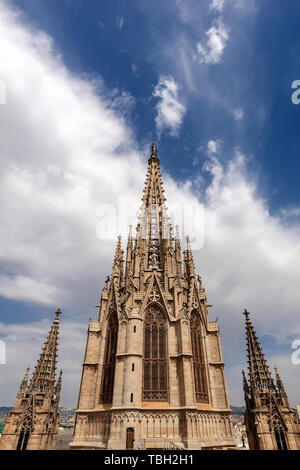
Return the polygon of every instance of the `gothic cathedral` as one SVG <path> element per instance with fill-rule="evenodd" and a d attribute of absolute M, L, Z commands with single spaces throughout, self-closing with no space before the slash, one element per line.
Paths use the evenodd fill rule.
<path fill-rule="evenodd" d="M 196 276 L 192 252 L 188 241 L 183 257 L 178 232 L 174 237 L 168 220 L 156 146 L 154 143 L 149 161 L 141 214 L 135 238 L 129 233 L 125 261 L 120 238 L 117 244 L 111 278 L 106 278 L 100 304 L 98 321 L 90 321 L 78 403 L 72 449 L 159 449 L 180 447 L 190 449 L 234 448 L 235 444 L 221 349 L 218 321 L 209 321 L 207 299 L 201 278 Z"/>
<path fill-rule="evenodd" d="M 0 442 L 0 450 L 54 450 L 56 445 L 56 440 L 60 419 L 58 408 L 61 390 L 62 380 L 62 371 L 56 383 L 55 382 L 55 376 L 59 328 L 59 316 L 62 312 L 58 309 L 47 339 L 45 343 L 30 382 L 28 385 L 29 373 L 28 367 L 16 398 L 15 406 L 7 416 Z"/>
<path fill-rule="evenodd" d="M 250 450 L 300 450 L 300 427 L 298 421 L 289 405 L 288 399 L 282 382 L 277 369 L 275 367 L 276 382 L 276 386 L 273 380 L 256 334 L 249 316 L 249 312 L 245 309 L 244 314 L 246 318 L 246 332 L 248 355 L 249 383 L 243 370 L 243 381 L 246 406 L 245 417 L 245 422 Z"/>

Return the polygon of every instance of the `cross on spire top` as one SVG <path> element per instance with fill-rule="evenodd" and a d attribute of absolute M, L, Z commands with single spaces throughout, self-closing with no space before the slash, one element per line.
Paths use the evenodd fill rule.
<path fill-rule="evenodd" d="M 246 319 L 246 321 L 250 321 L 249 317 L 250 313 L 247 309 L 244 309 L 243 315 L 245 315 Z"/>

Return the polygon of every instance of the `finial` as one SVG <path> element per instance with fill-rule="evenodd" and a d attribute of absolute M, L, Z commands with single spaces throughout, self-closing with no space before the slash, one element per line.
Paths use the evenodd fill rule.
<path fill-rule="evenodd" d="M 30 369 L 30 366 L 27 366 L 25 374 L 24 379 L 23 381 L 27 383 L 28 381 Z"/>
<path fill-rule="evenodd" d="M 274 368 L 277 381 L 277 382 L 281 381 L 281 380 L 277 366 L 275 364 Z"/>
<path fill-rule="evenodd" d="M 244 314 L 246 318 L 246 321 L 250 321 L 249 317 L 250 313 L 246 310 L 248 309 L 244 309 L 243 315 Z"/>
<path fill-rule="evenodd" d="M 103 290 L 104 290 L 108 291 L 108 287 L 110 279 L 110 277 L 108 276 L 106 276 L 104 284 L 104 286 Z"/>
<path fill-rule="evenodd" d="M 157 157 L 157 147 L 155 142 L 153 142 L 152 145 L 152 155 L 156 155 Z"/>
<path fill-rule="evenodd" d="M 190 250 L 191 249 L 190 242 L 190 238 L 188 234 L 186 237 L 187 246 L 187 250 Z"/>
<path fill-rule="evenodd" d="M 55 313 L 56 316 L 55 321 L 59 321 L 59 317 L 62 313 L 60 308 L 59 307 Z"/>
<path fill-rule="evenodd" d="M 56 386 L 56 392 L 60 393 L 62 384 L 62 377 L 63 373 L 61 369 L 59 375 Z"/>

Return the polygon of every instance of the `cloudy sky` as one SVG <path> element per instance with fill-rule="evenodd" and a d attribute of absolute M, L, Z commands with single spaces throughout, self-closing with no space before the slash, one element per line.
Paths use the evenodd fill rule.
<path fill-rule="evenodd" d="M 292 103 L 292 82 L 300 78 L 299 2 L 291 0 L 286 4 L 279 0 L 189 0 L 105 1 L 93 0 L 0 0 L 0 216 L 0 338 L 6 345 L 6 365 L 0 365 L 0 406 L 12 405 L 27 364 L 34 365 L 57 307 L 62 307 L 59 365 L 65 370 L 61 405 L 76 406 L 88 319 L 97 317 L 97 308 L 105 275 L 110 273 L 116 237 L 119 232 L 126 236 L 128 223 L 135 220 L 140 203 L 151 142 L 157 140 L 168 206 L 192 204 L 199 214 L 199 243 L 195 245 L 195 261 L 207 291 L 211 319 L 219 318 L 231 404 L 242 405 L 241 368 L 245 366 L 244 319 L 241 312 L 248 307 L 271 367 L 278 365 L 292 404 L 300 401 L 300 366 L 292 363 L 292 342 L 300 339 L 300 191 L 299 187 L 300 167 L 299 142 L 300 107 Z M 107 225 L 107 212 L 114 215 Z"/>

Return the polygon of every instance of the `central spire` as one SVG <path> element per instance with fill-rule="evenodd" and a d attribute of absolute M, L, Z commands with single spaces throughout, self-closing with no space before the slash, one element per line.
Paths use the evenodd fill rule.
<path fill-rule="evenodd" d="M 164 190 L 159 165 L 160 161 L 157 154 L 157 146 L 153 142 L 150 157 L 148 161 L 148 168 L 142 203 L 140 222 L 138 227 L 137 238 L 140 237 L 145 248 L 148 254 L 147 264 L 146 268 L 150 268 L 155 266 L 162 269 L 163 261 L 163 252 L 168 239 L 170 231 L 168 218 L 165 205 L 166 199 L 164 195 Z"/>

